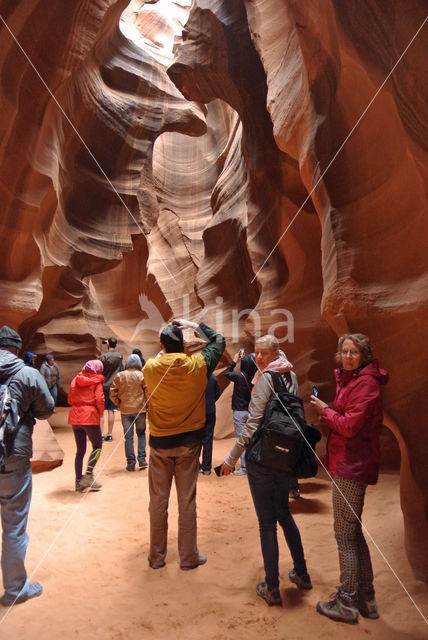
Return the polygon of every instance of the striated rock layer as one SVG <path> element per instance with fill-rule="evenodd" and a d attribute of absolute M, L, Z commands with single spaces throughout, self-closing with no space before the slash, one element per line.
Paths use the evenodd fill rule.
<path fill-rule="evenodd" d="M 348 330 L 370 334 L 381 363 L 392 375 L 385 393 L 386 424 L 398 440 L 402 459 L 402 504 L 406 533 L 406 550 L 416 576 L 427 581 L 427 446 L 421 428 L 426 412 L 427 229 L 426 218 L 427 155 L 426 78 L 422 70 L 427 37 L 423 1 L 360 1 L 237 0 L 81 1 L 77 3 L 2 0 L 0 16 L 1 115 L 0 120 L 1 282 L 0 319 L 22 332 L 25 349 L 56 354 L 66 384 L 86 359 L 101 352 L 101 339 L 115 334 L 125 355 L 136 345 L 148 356 L 157 352 L 160 325 L 174 316 L 188 316 L 216 326 L 226 337 L 230 356 L 241 343 L 251 350 L 255 333 L 275 332 L 295 367 L 305 398 L 314 382 L 328 401 L 333 396 L 333 355 L 338 335 Z"/>

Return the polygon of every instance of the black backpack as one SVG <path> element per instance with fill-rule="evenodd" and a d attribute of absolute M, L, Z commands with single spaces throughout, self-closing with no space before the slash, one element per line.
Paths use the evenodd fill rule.
<path fill-rule="evenodd" d="M 270 372 L 275 392 L 267 403 L 261 423 L 251 439 L 247 448 L 246 457 L 247 462 L 254 462 L 263 466 L 301 478 L 314 476 L 317 472 L 317 464 L 315 458 L 315 443 L 321 439 L 321 434 L 315 427 L 306 423 L 304 408 L 301 398 L 289 392 L 281 374 L 277 372 Z"/>
<path fill-rule="evenodd" d="M 15 435 L 18 430 L 19 424 L 18 404 L 15 398 L 11 397 L 8 388 L 11 378 L 7 382 L 0 385 L 0 467 L 4 467 L 6 460 L 12 452 Z"/>

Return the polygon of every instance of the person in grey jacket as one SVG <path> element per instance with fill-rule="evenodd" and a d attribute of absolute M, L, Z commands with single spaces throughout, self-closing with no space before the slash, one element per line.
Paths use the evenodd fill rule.
<path fill-rule="evenodd" d="M 55 404 L 56 403 L 58 391 L 60 384 L 60 372 L 52 354 L 47 354 L 45 357 L 45 362 L 41 365 L 40 372 L 44 378 Z"/>
<path fill-rule="evenodd" d="M 22 340 L 18 333 L 4 325 L 0 330 L 0 384 L 7 384 L 10 396 L 17 401 L 19 417 L 18 429 L 14 439 L 12 451 L 0 468 L 0 500 L 3 535 L 1 562 L 3 581 L 5 592 L 0 600 L 1 604 L 7 607 L 24 602 L 29 599 L 41 595 L 42 587 L 39 582 L 29 583 L 24 563 L 28 540 L 26 530 L 32 490 L 32 475 L 30 461 L 32 454 L 32 438 L 34 418 L 47 419 L 54 410 L 54 402 L 44 379 L 36 369 L 26 365 L 17 356 L 22 345 Z"/>

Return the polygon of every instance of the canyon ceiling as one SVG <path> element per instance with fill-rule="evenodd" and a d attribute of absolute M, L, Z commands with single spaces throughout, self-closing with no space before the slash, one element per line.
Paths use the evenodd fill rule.
<path fill-rule="evenodd" d="M 349 330 L 369 334 L 382 366 L 391 373 L 385 393 L 385 423 L 396 436 L 401 451 L 401 500 L 405 525 L 405 549 L 416 576 L 428 581 L 427 424 L 427 144 L 426 3 L 421 0 L 198 0 L 118 1 L 0 0 L 0 86 L 1 320 L 21 332 L 25 348 L 41 354 L 53 351 L 68 381 L 87 357 L 99 353 L 101 339 L 116 334 L 124 351 L 138 345 L 146 356 L 156 353 L 159 326 L 175 316 L 200 318 L 225 333 L 231 355 L 239 343 L 251 348 L 254 333 L 275 330 L 296 370 L 306 399 L 314 382 L 324 397 L 333 395 L 333 356 L 338 335 Z"/>

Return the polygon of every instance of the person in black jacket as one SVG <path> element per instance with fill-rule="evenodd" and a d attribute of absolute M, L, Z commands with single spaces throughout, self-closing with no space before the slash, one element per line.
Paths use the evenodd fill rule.
<path fill-rule="evenodd" d="M 54 407 L 54 400 L 42 375 L 34 368 L 26 365 L 17 355 L 22 345 L 20 334 L 4 325 L 0 330 L 0 385 L 7 385 L 9 395 L 17 402 L 19 419 L 18 426 L 12 445 L 12 451 L 0 468 L 0 499 L 3 534 L 1 564 L 5 592 L 0 601 L 2 605 L 9 607 L 41 595 L 42 587 L 39 582 L 29 583 L 25 567 L 25 556 L 28 543 L 26 528 L 31 499 L 32 483 L 32 474 L 30 462 L 32 455 L 32 438 L 34 418 L 46 419 L 52 414 Z"/>
<path fill-rule="evenodd" d="M 105 399 L 105 410 L 107 410 L 107 433 L 104 439 L 107 443 L 113 441 L 112 434 L 114 423 L 114 412 L 118 410 L 110 398 L 110 388 L 113 381 L 118 372 L 123 370 L 123 358 L 122 354 L 116 351 L 117 339 L 111 336 L 108 340 L 102 342 L 108 344 L 108 351 L 99 357 L 103 364 L 103 374 L 105 379 L 103 383 L 103 387 Z M 101 429 L 104 430 L 104 418 L 101 419 Z"/>
<path fill-rule="evenodd" d="M 243 349 L 236 354 L 224 373 L 225 377 L 232 381 L 234 385 L 232 400 L 233 419 L 236 438 L 240 435 L 245 426 L 248 415 L 248 408 L 251 398 L 252 386 L 252 380 L 257 370 L 253 354 L 242 356 Z M 236 475 L 246 475 L 245 452 L 241 455 L 241 467 L 233 472 Z M 240 371 L 234 371 L 237 363 L 240 363 Z"/>
<path fill-rule="evenodd" d="M 206 416 L 202 440 L 202 461 L 200 465 L 200 471 L 205 475 L 210 475 L 212 464 L 212 458 L 213 438 L 216 419 L 216 409 L 215 404 L 220 396 L 220 387 L 217 378 L 213 373 L 208 379 L 205 394 L 206 406 Z"/>

